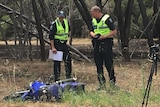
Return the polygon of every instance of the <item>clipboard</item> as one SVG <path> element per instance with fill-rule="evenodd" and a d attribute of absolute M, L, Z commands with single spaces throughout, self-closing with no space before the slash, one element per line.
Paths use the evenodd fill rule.
<path fill-rule="evenodd" d="M 49 54 L 48 59 L 56 61 L 62 61 L 63 59 L 63 52 L 61 51 L 57 51 L 57 53 L 53 53 L 52 50 L 49 50 Z"/>

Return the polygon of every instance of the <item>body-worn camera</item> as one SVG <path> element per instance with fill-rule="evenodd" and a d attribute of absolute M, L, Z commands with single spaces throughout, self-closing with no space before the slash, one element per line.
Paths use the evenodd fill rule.
<path fill-rule="evenodd" d="M 160 49 L 159 44 L 155 44 L 152 46 L 151 47 L 152 52 L 159 52 Z"/>

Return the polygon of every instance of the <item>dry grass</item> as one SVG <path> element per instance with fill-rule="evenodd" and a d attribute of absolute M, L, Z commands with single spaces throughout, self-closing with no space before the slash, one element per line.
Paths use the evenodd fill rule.
<path fill-rule="evenodd" d="M 36 79 L 41 76 L 45 81 L 47 77 L 48 77 L 53 73 L 52 62 L 41 62 L 37 61 L 29 62 L 28 61 L 22 62 L 18 62 L 10 60 L 8 64 L 9 65 L 5 65 L 6 61 L 2 59 L 1 60 L 0 65 L 1 71 L 0 69 L 0 74 L 3 74 L 0 79 L 1 82 L 0 87 L 0 99 L 1 101 L 0 106 L 3 107 L 53 107 L 51 106 L 58 107 L 69 107 L 72 105 L 65 103 L 60 104 L 52 103 L 21 103 L 23 102 L 14 104 L 16 103 L 3 102 L 2 99 L 5 95 L 7 95 L 15 90 L 20 90 L 24 89 L 29 86 L 29 82 L 30 82 Z M 148 77 L 149 76 L 151 63 L 146 60 L 133 60 L 130 62 L 115 61 L 115 69 L 117 80 L 117 85 L 122 89 L 132 93 L 138 92 L 146 86 Z M 73 75 L 77 77 L 80 82 L 82 82 L 86 83 L 86 90 L 89 91 L 94 91 L 98 84 L 96 73 L 96 69 L 94 63 L 81 62 L 73 61 Z M 159 79 L 160 74 L 158 72 L 157 76 L 153 76 L 153 81 L 151 93 L 154 89 L 154 92 L 158 92 L 160 88 Z M 64 67 L 62 63 L 62 66 L 61 79 L 64 79 L 65 77 Z M 16 67 L 15 72 L 15 84 L 13 81 L 14 79 L 13 74 L 13 70 L 14 66 Z M 105 76 L 108 81 L 108 75 L 105 69 Z M 155 105 L 155 103 L 153 107 L 157 107 Z"/>
<path fill-rule="evenodd" d="M 45 82 L 49 76 L 53 74 L 53 62 L 49 61 L 45 62 L 35 61 L 29 62 L 31 61 L 18 62 L 13 60 L 9 60 L 7 61 L 3 59 L 0 59 L 0 91 L 0 107 L 75 107 L 75 104 L 74 106 L 67 102 L 61 103 L 42 103 L 38 102 L 34 103 L 30 102 L 3 102 L 2 99 L 5 96 L 17 90 L 24 90 L 29 87 L 29 83 L 39 78 L 40 76 Z M 138 95 L 136 96 L 135 92 L 136 93 L 138 93 L 144 90 L 145 89 L 150 72 L 151 62 L 149 62 L 145 59 L 132 60 L 131 62 L 124 62 L 120 60 L 115 59 L 115 73 L 117 80 L 117 84 L 121 89 L 131 93 L 134 93 L 135 95 L 135 97 L 141 100 L 143 99 L 138 97 L 143 97 Z M 73 66 L 73 76 L 77 77 L 80 82 L 82 82 L 86 83 L 86 88 L 85 86 L 86 91 L 90 92 L 94 91 L 98 84 L 95 65 L 94 62 L 89 63 L 87 62 L 78 61 L 74 61 L 72 62 Z M 154 93 L 154 94 L 159 93 L 160 85 L 159 80 L 160 82 L 160 73 L 158 72 L 157 76 L 153 75 L 153 81 L 151 90 L 151 94 Z M 90 39 L 74 39 L 73 41 L 73 45 L 79 45 L 77 44 L 85 45 L 89 45 L 91 44 Z M 135 105 L 137 106 L 127 106 L 121 105 L 116 107 L 140 107 L 141 105 L 141 101 L 137 101 Z M 156 107 L 160 106 L 158 102 L 158 104 L 153 101 L 154 102 L 149 102 L 149 107 Z M 64 66 L 62 62 L 62 66 L 61 79 L 65 78 Z M 85 105 L 76 105 L 76 107 L 97 107 L 89 104 L 87 104 Z M 106 80 L 108 80 L 108 75 L 106 69 L 104 70 L 105 74 Z M 101 105 L 98 106 L 101 107 L 111 107 L 107 105 L 106 106 L 102 105 Z M 32 44 L 36 44 L 35 40 Z M 14 42 L 9 42 L 10 45 Z M 159 71 L 160 66 L 158 66 L 158 70 Z M 0 44 L 2 43 L 1 41 Z"/>

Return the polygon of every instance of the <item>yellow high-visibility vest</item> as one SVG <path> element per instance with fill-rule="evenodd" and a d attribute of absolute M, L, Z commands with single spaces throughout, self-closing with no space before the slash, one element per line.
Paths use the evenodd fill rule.
<path fill-rule="evenodd" d="M 58 18 L 55 20 L 55 21 L 57 29 L 57 31 L 54 37 L 54 38 L 59 40 L 64 41 L 68 40 L 69 28 L 68 21 L 65 19 L 63 19 L 65 27 L 65 30 L 63 27 L 61 23 Z"/>
<path fill-rule="evenodd" d="M 109 34 L 111 31 L 106 23 L 105 24 L 106 20 L 110 17 L 108 14 L 105 14 L 102 18 L 99 23 L 98 23 L 96 19 L 94 17 L 92 20 L 94 31 L 94 33 L 98 34 L 105 35 Z"/>

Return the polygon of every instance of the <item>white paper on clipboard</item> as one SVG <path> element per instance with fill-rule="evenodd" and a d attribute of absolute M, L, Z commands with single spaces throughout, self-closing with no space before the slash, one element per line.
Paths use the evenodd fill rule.
<path fill-rule="evenodd" d="M 49 50 L 49 55 L 48 59 L 50 59 L 56 61 L 62 61 L 63 59 L 63 52 L 61 51 L 57 51 L 57 53 L 53 53 L 52 50 Z"/>

